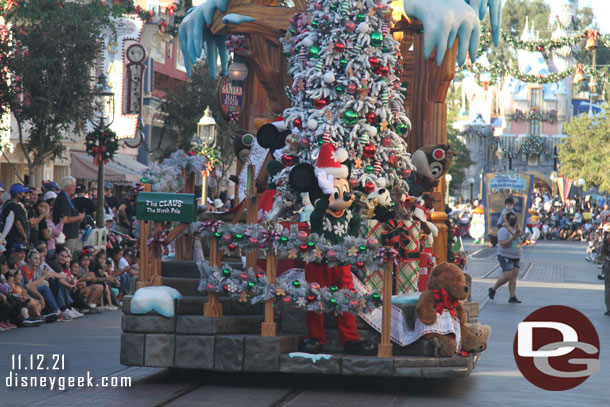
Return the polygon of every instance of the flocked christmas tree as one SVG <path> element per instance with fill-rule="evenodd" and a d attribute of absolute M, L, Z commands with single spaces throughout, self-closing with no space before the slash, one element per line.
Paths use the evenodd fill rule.
<path fill-rule="evenodd" d="M 408 187 L 404 181 L 410 174 L 411 168 L 406 139 L 411 124 L 404 110 L 405 89 L 400 82 L 401 58 L 398 42 L 394 40 L 390 32 L 392 10 L 388 0 L 314 0 L 309 3 L 307 11 L 292 18 L 289 31 L 282 40 L 283 50 L 289 61 L 289 73 L 293 80 L 292 87 L 287 90 L 293 106 L 285 110 L 284 119 L 291 132 L 286 150 L 298 156 L 300 162 L 315 163 L 321 144 L 325 141 L 346 149 L 352 162 L 351 184 L 369 192 L 376 187 L 400 185 L 407 191 Z"/>

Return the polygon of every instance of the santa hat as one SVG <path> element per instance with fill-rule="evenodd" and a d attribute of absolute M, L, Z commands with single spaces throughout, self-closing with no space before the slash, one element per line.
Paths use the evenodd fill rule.
<path fill-rule="evenodd" d="M 335 178 L 347 178 L 349 175 L 349 171 L 347 166 L 341 164 L 348 159 L 348 154 L 346 150 L 342 148 L 337 149 L 333 144 L 325 142 L 321 146 L 316 164 L 316 168 L 315 170 L 316 174 L 321 171 L 331 175 Z"/>

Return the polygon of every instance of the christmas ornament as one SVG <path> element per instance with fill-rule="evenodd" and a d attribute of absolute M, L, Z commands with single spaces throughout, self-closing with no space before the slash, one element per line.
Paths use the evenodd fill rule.
<path fill-rule="evenodd" d="M 393 141 L 391 136 L 387 136 L 382 139 L 382 146 L 385 147 L 389 147 L 391 146 Z"/>
<path fill-rule="evenodd" d="M 368 24 L 366 22 L 362 22 L 357 26 L 356 31 L 357 32 L 361 34 L 365 34 L 365 33 L 369 32 L 370 28 Z"/>
<path fill-rule="evenodd" d="M 373 167 L 374 169 L 374 173 L 377 175 L 379 175 L 380 171 L 381 171 L 382 165 L 380 160 L 376 160 L 374 163 Z"/>
<path fill-rule="evenodd" d="M 308 119 L 307 124 L 307 128 L 312 131 L 316 130 L 317 126 L 318 128 L 318 124 L 317 120 L 313 119 Z"/>
<path fill-rule="evenodd" d="M 366 145 L 363 150 L 363 154 L 366 158 L 370 158 L 374 157 L 377 149 L 375 145 L 372 143 L 370 143 Z"/>
<path fill-rule="evenodd" d="M 347 66 L 348 62 L 348 60 L 344 58 L 343 57 L 340 61 L 340 65 L 342 68 L 346 68 L 344 67 Z"/>
<path fill-rule="evenodd" d="M 396 133 L 400 135 L 402 135 L 406 133 L 409 129 L 409 126 L 406 124 L 402 122 L 400 122 L 396 125 L 395 129 Z"/>
<path fill-rule="evenodd" d="M 345 44 L 341 42 L 336 42 L 334 46 L 334 50 L 337 52 L 343 52 L 345 49 Z"/>
<path fill-rule="evenodd" d="M 354 22 L 352 21 L 347 21 L 344 26 L 346 31 L 348 32 L 352 32 L 354 31 L 356 26 Z"/>
<path fill-rule="evenodd" d="M 347 86 L 347 93 L 350 94 L 354 94 L 356 92 L 357 88 L 356 84 L 355 84 L 352 82 L 350 82 Z"/>
<path fill-rule="evenodd" d="M 370 68 L 374 68 L 378 66 L 379 64 L 379 58 L 375 57 L 376 56 L 372 56 L 368 58 L 369 64 L 372 67 Z"/>
<path fill-rule="evenodd" d="M 411 174 L 411 170 L 409 169 L 402 169 L 401 172 L 401 176 L 403 179 L 407 179 L 409 178 Z"/>
<path fill-rule="evenodd" d="M 337 85 L 335 88 L 335 91 L 340 95 L 344 93 L 345 92 L 345 88 L 341 85 Z"/>
<path fill-rule="evenodd" d="M 364 189 L 367 194 L 371 193 L 371 192 L 375 191 L 376 187 L 375 183 L 371 181 L 367 181 L 364 186 Z"/>
<path fill-rule="evenodd" d="M 320 284 L 316 282 L 312 282 L 311 284 L 310 282 L 309 288 L 310 286 L 310 290 L 319 290 L 320 288 Z M 336 253 L 335 254 L 336 256 Z"/>
<path fill-rule="evenodd" d="M 374 123 L 377 117 L 375 113 L 373 112 L 368 112 L 366 115 L 366 121 L 369 123 Z"/>
<path fill-rule="evenodd" d="M 366 17 L 365 14 L 359 13 L 356 18 L 356 19 L 358 22 L 362 22 L 364 21 Z"/>
<path fill-rule="evenodd" d="M 316 100 L 315 99 L 314 104 L 315 108 L 319 110 L 327 106 L 328 104 L 328 100 L 324 98 L 321 98 Z"/>
<path fill-rule="evenodd" d="M 380 46 L 383 42 L 383 37 L 382 33 L 378 32 L 372 32 L 370 35 L 370 43 L 371 45 L 376 47 Z"/>
<path fill-rule="evenodd" d="M 297 234 L 298 240 L 302 242 L 306 242 L 308 239 L 309 235 L 307 232 L 303 231 L 299 231 Z"/>
<path fill-rule="evenodd" d="M 293 122 L 293 126 L 298 128 L 299 129 L 303 128 L 302 127 L 302 122 L 301 118 L 296 118 Z"/>
<path fill-rule="evenodd" d="M 348 125 L 352 125 L 356 124 L 359 118 L 359 117 L 358 113 L 351 109 L 349 109 L 344 112 L 343 116 L 344 122 Z"/>
<path fill-rule="evenodd" d="M 309 48 L 308 55 L 308 57 L 313 58 L 315 59 L 319 57 L 320 48 L 317 46 L 311 46 L 313 47 Z"/>
<path fill-rule="evenodd" d="M 323 5 L 322 4 L 317 2 L 318 3 L 314 3 L 314 6 L 315 10 L 321 11 L 323 9 Z"/>
<path fill-rule="evenodd" d="M 378 247 L 378 240 L 375 238 L 369 238 L 367 241 L 367 245 L 370 249 L 374 249 Z"/>
<path fill-rule="evenodd" d="M 309 139 L 305 138 L 301 138 L 300 142 L 301 146 L 301 147 L 305 148 L 309 148 L 310 147 L 310 143 Z"/>
<path fill-rule="evenodd" d="M 254 248 L 258 246 L 258 239 L 254 237 L 251 237 L 248 239 L 248 243 L 250 247 Z"/>
<path fill-rule="evenodd" d="M 330 71 L 323 75 L 324 82 L 327 84 L 331 84 L 335 82 L 335 76 L 333 72 L 331 71 Z"/>
<path fill-rule="evenodd" d="M 281 158 L 281 162 L 284 166 L 285 167 L 290 167 L 294 166 L 297 162 L 297 158 L 296 157 L 292 155 L 288 155 L 284 154 Z"/>

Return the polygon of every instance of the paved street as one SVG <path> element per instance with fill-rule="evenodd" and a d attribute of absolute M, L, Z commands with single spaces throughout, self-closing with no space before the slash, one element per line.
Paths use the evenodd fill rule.
<path fill-rule="evenodd" d="M 378 378 L 319 378 L 307 376 L 194 374 L 181 372 L 182 376 L 169 377 L 164 369 L 125 368 L 119 364 L 120 312 L 109 312 L 63 324 L 58 323 L 31 329 L 22 329 L 0 333 L 2 378 L 9 374 L 11 354 L 52 353 L 65 353 L 66 370 L 57 374 L 85 374 L 88 369 L 95 378 L 106 375 L 132 376 L 132 387 L 120 389 L 100 388 L 71 390 L 62 392 L 37 389 L 6 389 L 2 382 L 0 405 L 13 406 L 31 405 L 42 406 L 106 406 L 127 404 L 131 407 L 160 405 L 169 406 L 334 406 L 415 406 L 424 405 L 449 406 L 462 405 L 485 406 L 492 404 L 499 406 L 527 405 L 544 406 L 606 405 L 610 392 L 607 385 L 609 381 L 610 318 L 603 315 L 603 284 L 595 277 L 600 269 L 584 260 L 585 243 L 540 242 L 536 246 L 525 248 L 517 294 L 524 304 L 507 304 L 508 292 L 506 286 L 498 290 L 495 301 L 488 301 L 486 291 L 500 274 L 494 248 L 483 248 L 466 242 L 467 249 L 473 254 L 469 259 L 469 271 L 473 276 L 473 300 L 481 302 L 480 322 L 491 325 L 493 330 L 489 346 L 470 377 L 453 380 L 418 380 Z M 549 392 L 533 387 L 519 372 L 513 358 L 512 346 L 517 324 L 535 309 L 552 304 L 571 306 L 584 313 L 596 327 L 601 341 L 601 371 L 576 388 L 565 392 Z"/>

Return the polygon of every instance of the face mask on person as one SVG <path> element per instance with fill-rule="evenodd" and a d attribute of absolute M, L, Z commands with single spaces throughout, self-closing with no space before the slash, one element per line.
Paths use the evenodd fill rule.
<path fill-rule="evenodd" d="M 505 207 L 507 211 L 512 211 L 513 209 L 513 205 L 506 205 Z"/>
<path fill-rule="evenodd" d="M 515 218 L 511 218 L 509 221 L 509 225 L 512 227 L 516 226 L 517 222 L 517 219 Z"/>

